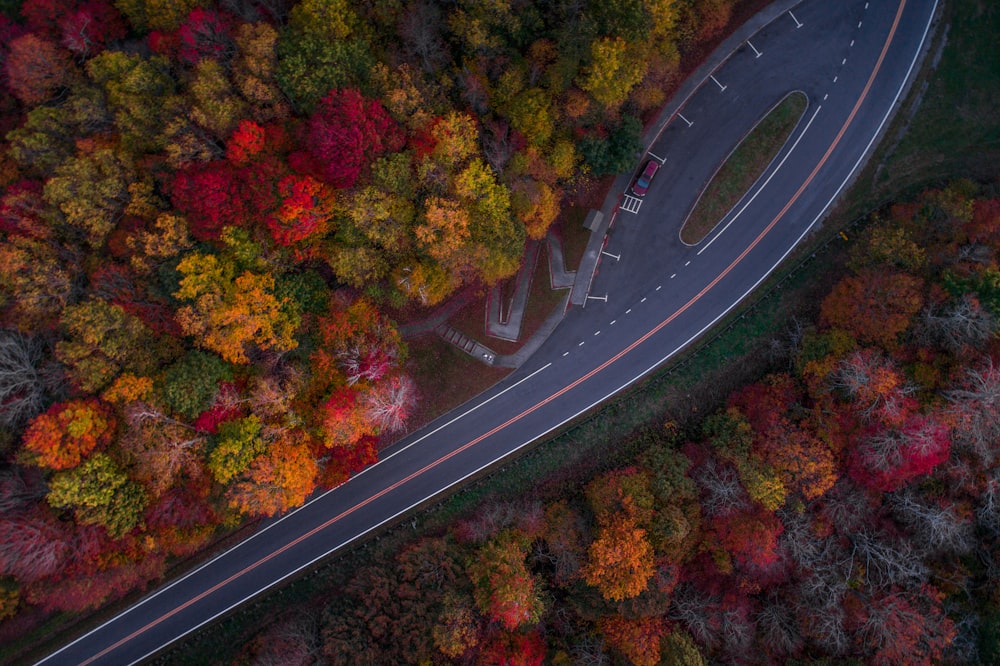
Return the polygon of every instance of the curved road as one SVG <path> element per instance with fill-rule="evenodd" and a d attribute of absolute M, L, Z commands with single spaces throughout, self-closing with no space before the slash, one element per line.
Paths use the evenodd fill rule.
<path fill-rule="evenodd" d="M 570 311 L 548 341 L 515 374 L 480 397 L 391 448 L 380 463 L 268 525 L 242 543 L 151 594 L 127 610 L 39 662 L 45 664 L 130 664 L 148 657 L 242 603 L 575 417 L 647 374 L 710 327 L 766 277 L 823 215 L 870 149 L 914 67 L 938 0 L 807 0 L 771 22 L 740 48 L 691 96 L 650 147 L 665 163 L 636 214 L 620 209 L 606 249 L 621 259 L 604 258 L 590 295 L 607 298 Z M 790 90 L 805 91 L 811 103 L 787 147 L 737 209 L 701 244 L 688 248 L 675 233 L 699 189 L 751 125 Z"/>

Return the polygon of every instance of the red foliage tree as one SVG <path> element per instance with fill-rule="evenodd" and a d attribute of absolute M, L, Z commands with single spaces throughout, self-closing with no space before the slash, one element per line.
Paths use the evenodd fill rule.
<path fill-rule="evenodd" d="M 663 618 L 655 617 L 632 619 L 626 619 L 619 616 L 612 616 L 601 621 L 601 631 L 608 643 L 624 655 L 635 666 L 655 666 L 660 663 L 660 640 L 668 632 L 669 626 Z"/>
<path fill-rule="evenodd" d="M 735 567 L 745 574 L 754 585 L 772 584 L 776 578 L 780 578 L 782 571 L 781 556 L 778 537 L 784 532 L 784 527 L 775 515 L 762 510 L 751 512 L 740 512 L 718 517 L 713 522 L 714 533 L 720 545 L 731 555 Z"/>
<path fill-rule="evenodd" d="M 239 124 L 230 137 L 226 147 L 226 156 L 228 160 L 237 166 L 246 166 L 263 151 L 266 141 L 266 130 L 260 125 L 250 120 L 241 120 Z"/>
<path fill-rule="evenodd" d="M 94 609 L 107 602 L 119 599 L 129 592 L 143 587 L 151 581 L 162 576 L 165 568 L 165 561 L 162 556 L 148 555 L 137 562 L 132 561 L 95 572 L 60 580 L 45 581 L 28 588 L 27 598 L 29 602 L 38 606 L 45 611 L 67 611 L 76 612 Z"/>
<path fill-rule="evenodd" d="M 184 62 L 193 65 L 205 58 L 211 58 L 226 62 L 235 52 L 235 43 L 232 36 L 233 21 L 229 16 L 214 10 L 197 7 L 190 12 L 185 23 L 180 26 L 177 33 L 179 46 L 178 57 Z"/>
<path fill-rule="evenodd" d="M 218 239 L 224 226 L 244 226 L 254 215 L 250 206 L 251 198 L 245 190 L 243 173 L 223 161 L 216 161 L 177 172 L 172 181 L 170 194 L 173 204 L 187 217 L 192 235 L 201 241 Z"/>
<path fill-rule="evenodd" d="M 364 98 L 356 89 L 332 90 L 320 103 L 317 111 L 309 120 L 307 126 L 307 142 L 308 150 L 324 180 L 339 188 L 351 187 L 371 160 L 384 152 L 398 150 L 403 146 L 404 137 L 394 120 L 390 117 L 379 101 Z"/>
<path fill-rule="evenodd" d="M 277 202 L 271 214 L 267 216 L 266 225 L 272 237 L 278 244 L 287 246 L 326 232 L 333 213 L 333 197 L 327 186 L 309 176 L 289 175 L 282 178 L 277 184 Z"/>
<path fill-rule="evenodd" d="M 317 484 L 327 488 L 332 488 L 344 482 L 353 474 L 378 461 L 377 438 L 370 436 L 364 436 L 351 447 L 336 447 L 328 451 L 324 450 L 320 454 L 325 456 L 325 463 L 321 471 Z"/>
<path fill-rule="evenodd" d="M 23 583 L 30 583 L 60 572 L 72 552 L 72 543 L 70 535 L 60 523 L 49 519 L 39 511 L 24 514 L 0 516 L 0 575 L 13 576 Z"/>
<path fill-rule="evenodd" d="M 479 663 L 494 666 L 541 666 L 544 662 L 546 654 L 545 642 L 540 632 L 536 631 L 528 634 L 503 632 L 494 637 L 482 650 Z"/>
<path fill-rule="evenodd" d="M 61 41 L 64 46 L 79 57 L 90 57 L 103 50 L 108 43 L 124 39 L 127 34 L 127 27 L 123 17 L 107 0 L 91 0 L 80 4 L 63 15 L 59 22 L 59 26 Z"/>
<path fill-rule="evenodd" d="M 889 666 L 902 663 L 918 666 L 928 666 L 939 663 L 943 653 L 956 635 L 954 624 L 944 613 L 940 604 L 944 595 L 930 585 L 925 585 L 918 594 L 905 594 L 897 589 L 864 601 L 864 605 L 850 605 L 848 623 L 854 631 L 855 638 L 859 648 L 867 657 L 866 662 L 878 666 Z"/>
<path fill-rule="evenodd" d="M 885 492 L 896 490 L 915 477 L 928 473 L 949 457 L 951 444 L 950 429 L 928 416 L 917 414 L 910 417 L 900 429 L 881 429 L 871 433 L 851 453 L 848 464 L 848 474 L 860 484 Z"/>
<path fill-rule="evenodd" d="M 757 433 L 762 433 L 773 427 L 795 402 L 797 394 L 792 378 L 786 374 L 770 376 L 763 381 L 750 384 L 736 391 L 729 399 L 729 406 L 738 408 L 751 424 Z"/>

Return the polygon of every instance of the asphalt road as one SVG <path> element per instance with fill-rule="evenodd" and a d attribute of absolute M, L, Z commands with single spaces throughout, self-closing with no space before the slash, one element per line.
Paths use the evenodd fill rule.
<path fill-rule="evenodd" d="M 819 220 L 868 152 L 914 65 L 936 5 L 936 0 L 807 0 L 767 25 L 738 50 L 691 96 L 653 144 L 650 151 L 666 161 L 637 213 L 619 211 L 606 248 L 621 259 L 604 258 L 590 294 L 607 298 L 570 311 L 555 332 L 528 362 L 501 384 L 391 448 L 381 462 L 302 507 L 270 523 L 247 540 L 145 598 L 127 610 L 39 662 L 46 664 L 128 664 L 143 660 L 246 601 L 554 429 L 644 376 L 705 331 L 762 281 Z M 810 105 L 788 145 L 750 193 L 740 214 L 728 216 L 704 242 L 689 248 L 678 239 L 679 226 L 702 186 L 757 119 L 793 89 L 807 93 Z"/>

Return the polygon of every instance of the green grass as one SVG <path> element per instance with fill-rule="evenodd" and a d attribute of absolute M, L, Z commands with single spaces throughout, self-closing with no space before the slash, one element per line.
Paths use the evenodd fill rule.
<path fill-rule="evenodd" d="M 912 91 L 886 133 L 886 139 L 860 177 L 852 200 L 846 207 L 848 215 L 858 216 L 904 194 L 913 194 L 926 187 L 940 184 L 947 180 L 964 177 L 986 182 L 996 179 L 1000 155 L 1000 117 L 996 101 L 1000 83 L 1000 59 L 995 35 L 1000 34 L 1000 4 L 986 0 L 948 0 L 942 10 L 942 26 L 935 35 Z"/>
<path fill-rule="evenodd" d="M 792 92 L 776 105 L 744 138 L 713 177 L 690 213 L 681 231 L 681 239 L 687 244 L 695 244 L 701 241 L 736 204 L 757 180 L 784 145 L 799 121 L 807 106 L 807 98 L 802 92 Z"/>

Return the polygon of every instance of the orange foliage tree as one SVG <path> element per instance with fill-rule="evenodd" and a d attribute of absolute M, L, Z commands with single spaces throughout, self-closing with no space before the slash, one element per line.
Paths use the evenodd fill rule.
<path fill-rule="evenodd" d="M 264 453 L 253 460 L 247 473 L 229 487 L 227 497 L 231 506 L 244 513 L 256 516 L 270 516 L 302 504 L 315 487 L 318 468 L 307 439 L 290 434 L 278 441 L 272 442 Z"/>
<path fill-rule="evenodd" d="M 635 666 L 655 666 L 660 663 L 661 653 L 660 641 L 667 633 L 669 628 L 665 619 L 658 617 L 648 617 L 629 620 L 619 616 L 604 618 L 601 622 L 601 632 L 609 644 L 624 655 Z"/>
<path fill-rule="evenodd" d="M 24 435 L 24 447 L 34 455 L 32 463 L 55 470 L 64 470 L 77 466 L 92 451 L 109 443 L 114 432 L 114 419 L 109 409 L 97 399 L 83 399 L 57 403 L 35 418 L 29 425 Z"/>
<path fill-rule="evenodd" d="M 598 529 L 597 539 L 588 548 L 588 559 L 583 568 L 584 578 L 588 584 L 597 588 L 605 599 L 619 601 L 635 597 L 643 592 L 654 572 L 653 550 L 647 538 L 647 531 L 636 526 L 634 519 L 627 516 L 621 517 Z"/>
<path fill-rule="evenodd" d="M 860 341 L 875 344 L 890 350 L 898 346 L 898 338 L 910 325 L 913 317 L 923 306 L 923 298 L 921 294 L 922 280 L 899 271 L 867 269 L 841 280 L 824 300 L 821 307 L 821 320 L 825 325 L 843 328 L 855 335 Z"/>

